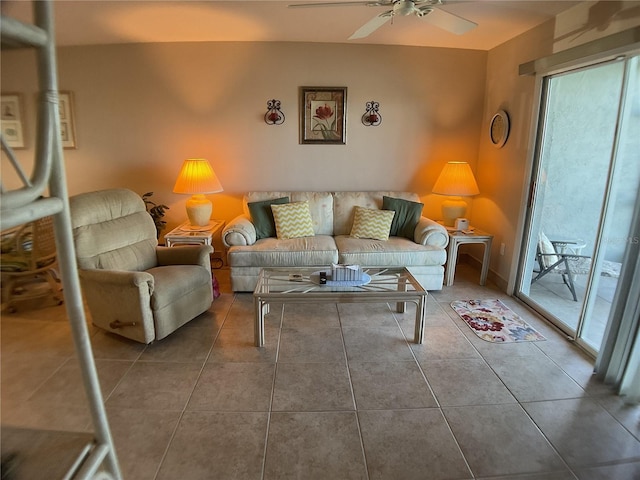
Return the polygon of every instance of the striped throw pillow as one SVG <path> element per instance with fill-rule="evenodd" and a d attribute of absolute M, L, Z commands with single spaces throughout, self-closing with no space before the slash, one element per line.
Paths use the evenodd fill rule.
<path fill-rule="evenodd" d="M 354 219 L 350 236 L 357 238 L 364 238 L 380 240 L 388 240 L 392 222 L 395 214 L 394 210 L 382 210 L 368 209 L 356 206 L 355 209 Z"/>
<path fill-rule="evenodd" d="M 275 204 L 271 205 L 276 229 L 276 234 L 278 239 L 285 239 L 314 236 L 315 235 L 308 201 L 304 201 L 278 205 Z"/>

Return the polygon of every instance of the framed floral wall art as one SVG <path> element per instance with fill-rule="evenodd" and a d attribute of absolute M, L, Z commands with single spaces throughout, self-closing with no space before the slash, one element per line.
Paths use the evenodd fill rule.
<path fill-rule="evenodd" d="M 300 87 L 300 144 L 346 144 L 346 107 L 347 87 Z"/>
<path fill-rule="evenodd" d="M 0 107 L 2 136 L 9 147 L 16 148 L 25 148 L 25 143 L 23 125 L 23 121 L 22 98 L 21 94 L 13 93 L 1 94 L 1 103 Z"/>

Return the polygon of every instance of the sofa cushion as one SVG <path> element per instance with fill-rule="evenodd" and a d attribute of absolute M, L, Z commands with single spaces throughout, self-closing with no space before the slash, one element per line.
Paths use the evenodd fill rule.
<path fill-rule="evenodd" d="M 204 286 L 211 288 L 211 273 L 205 268 L 198 265 L 172 265 L 152 268 L 146 271 L 154 277 L 154 290 L 151 299 L 151 309 L 156 310 L 161 309 L 183 297 L 188 296 L 194 291 Z"/>
<path fill-rule="evenodd" d="M 279 198 L 253 202 L 249 202 L 247 205 L 250 213 L 251 219 L 256 231 L 256 239 L 259 239 L 276 236 L 276 232 L 273 214 L 271 207 L 272 204 L 285 204 L 289 203 L 289 197 L 281 197 Z"/>
<path fill-rule="evenodd" d="M 382 240 L 388 240 L 392 222 L 396 212 L 389 210 L 385 210 L 369 209 L 361 207 L 355 207 L 354 220 L 350 236 L 357 238 L 364 238 Z"/>
<path fill-rule="evenodd" d="M 382 209 L 383 200 L 383 196 L 386 196 L 419 202 L 419 198 L 417 194 L 409 192 L 389 191 L 379 191 L 357 192 L 342 191 L 333 193 L 333 235 L 349 235 L 353 223 L 354 207 L 359 206 L 364 208 L 377 209 Z"/>
<path fill-rule="evenodd" d="M 288 196 L 291 202 L 308 201 L 313 224 L 314 231 L 316 235 L 332 235 L 334 222 L 333 215 L 334 206 L 332 192 L 326 192 L 285 191 L 267 191 L 254 191 L 248 193 L 244 196 L 243 203 L 244 212 L 249 216 L 249 211 L 247 205 L 248 202 L 260 201 Z"/>
<path fill-rule="evenodd" d="M 324 235 L 315 235 L 317 236 L 282 240 L 274 238 L 265 238 L 250 246 L 235 246 L 230 248 L 228 257 L 229 267 L 281 267 L 304 266 L 325 266 L 338 262 L 338 251 L 333 237 Z"/>
<path fill-rule="evenodd" d="M 392 222 L 390 232 L 390 236 L 400 236 L 414 241 L 415 229 L 422 214 L 424 204 L 407 200 L 387 196 L 383 196 L 383 204 L 382 208 L 385 210 L 392 210 L 396 212 Z"/>
<path fill-rule="evenodd" d="M 345 235 L 334 237 L 339 253 L 339 263 L 356 264 L 363 266 L 439 266 L 444 264 L 446 260 L 446 250 L 440 247 L 424 246 L 402 237 L 391 237 L 386 241 L 367 239 L 360 239 Z"/>
<path fill-rule="evenodd" d="M 287 239 L 303 237 L 314 236 L 313 226 L 308 201 L 302 201 L 279 205 L 275 204 L 271 205 L 278 239 Z"/>

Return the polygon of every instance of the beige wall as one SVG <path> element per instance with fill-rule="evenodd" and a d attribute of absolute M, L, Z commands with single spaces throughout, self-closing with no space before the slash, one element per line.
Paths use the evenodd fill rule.
<path fill-rule="evenodd" d="M 429 193 L 444 163 L 451 160 L 469 161 L 476 173 L 481 194 L 468 202 L 471 223 L 495 235 L 491 264 L 492 276 L 504 287 L 515 265 L 525 179 L 530 169 L 531 118 L 538 99 L 534 98 L 535 78 L 518 76 L 518 65 L 640 23 L 621 14 L 612 20 L 598 10 L 604 2 L 586 2 L 551 21 L 487 52 L 432 48 L 321 44 L 269 43 L 219 43 L 149 44 L 61 48 L 59 53 L 60 89 L 74 91 L 77 122 L 78 150 L 65 150 L 70 194 L 122 185 L 138 192 L 155 191 L 155 199 L 171 206 L 167 216 L 169 228 L 184 220 L 184 197 L 170 193 L 183 158 L 202 155 L 211 161 L 226 191 L 212 196 L 215 217 L 228 220 L 241 211 L 241 194 L 248 190 L 330 190 L 412 189 L 422 196 L 427 217 L 440 218 L 440 197 Z M 303 86 L 348 86 L 347 146 L 298 145 L 298 87 Z M 2 51 L 2 92 L 23 92 L 26 102 L 28 149 L 19 152 L 21 157 L 30 158 L 33 145 L 35 84 L 30 55 Z M 491 146 L 487 135 L 490 117 L 500 108 L 509 111 L 512 127 L 509 140 L 501 150 Z M 262 119 L 270 98 L 281 99 L 287 122 L 278 127 L 265 125 Z M 359 123 L 367 100 L 380 101 L 383 124 L 378 127 L 366 127 Z M 3 183 L 12 185 L 3 163 Z M 633 8 L 639 2 L 623 2 L 625 8 Z M 505 256 L 498 253 L 501 242 L 506 246 Z M 587 25 L 587 34 L 576 30 Z"/>
<path fill-rule="evenodd" d="M 532 146 L 535 129 L 531 127 L 539 101 L 535 94 L 536 81 L 534 76 L 518 76 L 518 65 L 548 56 L 558 51 L 573 47 L 640 25 L 640 2 L 584 2 L 561 14 L 557 18 L 527 32 L 491 50 L 488 54 L 485 103 L 477 169 L 477 179 L 481 193 L 473 201 L 472 223 L 495 235 L 492 249 L 491 268 L 493 279 L 505 289 L 509 280 L 514 276 L 525 208 L 523 204 L 526 199 L 528 186 L 526 181 L 532 169 Z M 509 113 L 511 121 L 511 134 L 506 144 L 499 150 L 490 143 L 488 133 L 490 120 L 495 112 L 502 108 Z M 505 243 L 505 255 L 500 255 L 500 243 Z M 481 259 L 481 251 L 475 251 L 474 256 Z"/>
<path fill-rule="evenodd" d="M 204 157 L 210 160 L 226 191 L 212 196 L 215 217 L 229 219 L 241 212 L 240 197 L 247 190 L 370 190 L 381 189 L 414 190 L 425 198 L 425 214 L 439 219 L 440 196 L 430 196 L 431 187 L 445 162 L 460 159 L 476 165 L 484 99 L 486 52 L 450 49 L 322 44 L 270 43 L 179 43 L 68 47 L 58 50 L 60 89 L 74 92 L 78 149 L 65 151 L 70 194 L 109 187 L 128 187 L 140 193 L 155 191 L 154 198 L 171 206 L 167 216 L 169 228 L 185 219 L 184 204 L 186 197 L 170 192 L 184 157 Z M 347 145 L 300 145 L 298 141 L 298 88 L 302 86 L 347 86 Z M 19 155 L 32 157 L 36 83 L 29 73 L 33 63 L 30 55 L 2 51 L 2 90 L 22 92 L 25 96 L 29 148 Z M 267 99 L 281 99 L 286 120 L 282 126 L 268 126 L 263 122 Z M 366 127 L 360 122 L 367 101 L 379 101 L 383 122 L 379 127 Z"/>
<path fill-rule="evenodd" d="M 481 192 L 473 201 L 473 224 L 494 234 L 491 259 L 491 270 L 495 280 L 502 285 L 506 285 L 514 258 L 515 244 L 519 241 L 517 230 L 521 209 L 524 181 L 528 173 L 530 128 L 534 103 L 535 78 L 531 76 L 518 76 L 518 68 L 520 64 L 552 53 L 553 39 L 553 24 L 545 24 L 490 51 L 487 60 L 487 89 L 479 153 L 477 181 Z M 492 116 L 501 108 L 509 114 L 511 128 L 507 143 L 501 148 L 496 148 L 489 140 L 489 126 Z M 505 243 L 505 254 L 500 256 L 500 246 Z"/>

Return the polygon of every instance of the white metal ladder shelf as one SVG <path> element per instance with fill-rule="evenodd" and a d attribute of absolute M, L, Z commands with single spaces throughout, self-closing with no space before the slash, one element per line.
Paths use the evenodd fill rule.
<path fill-rule="evenodd" d="M 94 479 L 107 480 L 118 480 L 122 479 L 107 419 L 89 337 L 76 265 L 67 188 L 62 151 L 58 105 L 58 88 L 52 1 L 33 1 L 34 24 L 27 24 L 2 15 L 0 27 L 2 48 L 35 48 L 37 53 L 39 97 L 36 154 L 30 176 L 26 175 L 10 147 L 2 139 L 2 149 L 24 185 L 8 192 L 0 182 L 0 231 L 48 216 L 53 216 L 59 267 L 64 291 L 65 303 L 89 405 L 94 431 L 78 450 L 76 460 L 71 462 L 71 468 L 62 478 L 77 480 Z M 12 431 L 3 440 L 3 451 L 6 446 L 4 441 L 21 436 Z M 48 187 L 48 196 L 44 195 Z"/>

